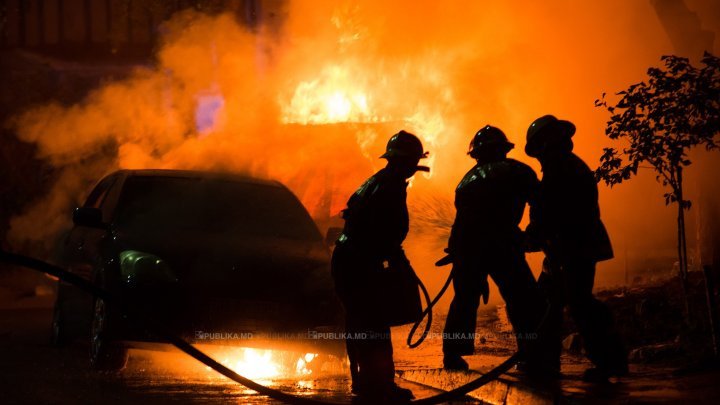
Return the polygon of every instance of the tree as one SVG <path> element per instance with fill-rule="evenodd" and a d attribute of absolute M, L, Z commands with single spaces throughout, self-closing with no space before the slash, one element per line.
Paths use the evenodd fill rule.
<path fill-rule="evenodd" d="M 693 67 L 687 58 L 675 56 L 663 56 L 664 67 L 647 69 L 648 80 L 630 86 L 616 94 L 621 97 L 615 106 L 609 105 L 603 92 L 602 98 L 595 101 L 596 107 L 604 108 L 612 115 L 605 132 L 611 140 L 621 140 L 627 142 L 622 149 L 604 148 L 600 166 L 596 171 L 597 178 L 612 186 L 629 179 L 648 164 L 655 171 L 656 179 L 670 190 L 664 195 L 666 205 L 677 204 L 678 248 L 679 271 L 685 299 L 686 312 L 688 312 L 687 276 L 688 266 L 685 227 L 685 211 L 691 208 L 691 202 L 683 197 L 683 169 L 691 164 L 688 154 L 689 150 L 697 146 L 704 146 L 706 150 L 717 149 L 720 143 L 720 58 L 706 52 L 701 62 L 704 66 L 700 68 Z"/>

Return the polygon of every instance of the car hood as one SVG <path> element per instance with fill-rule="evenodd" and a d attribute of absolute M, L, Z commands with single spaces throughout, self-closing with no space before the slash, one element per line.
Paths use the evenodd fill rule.
<path fill-rule="evenodd" d="M 325 295 L 333 290 L 329 269 L 329 253 L 322 241 L 228 235 L 199 234 L 191 232 L 179 232 L 169 235 L 146 233 L 141 235 L 116 232 L 117 250 L 135 250 L 156 255 L 167 263 L 182 285 L 188 288 L 209 290 L 213 296 L 241 295 L 245 297 L 301 297 L 319 293 Z"/>

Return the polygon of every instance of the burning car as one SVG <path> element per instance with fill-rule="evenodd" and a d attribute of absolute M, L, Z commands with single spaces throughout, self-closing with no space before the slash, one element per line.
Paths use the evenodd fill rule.
<path fill-rule="evenodd" d="M 308 338 L 314 332 L 339 330 L 341 311 L 334 295 L 332 280 L 328 271 L 329 251 L 315 223 L 298 199 L 280 183 L 227 174 L 195 171 L 158 170 L 121 170 L 104 177 L 90 193 L 83 206 L 75 209 L 73 216 L 74 226 L 64 242 L 64 261 L 70 271 L 142 308 L 166 327 L 191 341 L 206 343 L 227 343 L 249 347 L 274 348 L 281 344 L 317 353 L 319 341 Z M 55 343 L 78 337 L 83 330 L 90 330 L 90 363 L 96 370 L 122 369 L 127 359 L 127 349 L 161 343 L 151 334 L 134 326 L 119 309 L 99 298 L 92 298 L 61 281 L 54 310 L 52 333 Z"/>

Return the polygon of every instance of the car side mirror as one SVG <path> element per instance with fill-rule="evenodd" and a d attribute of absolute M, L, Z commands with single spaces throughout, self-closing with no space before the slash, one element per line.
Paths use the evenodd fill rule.
<path fill-rule="evenodd" d="M 103 223 L 102 216 L 102 212 L 99 208 L 89 207 L 79 207 L 74 209 L 73 214 L 73 222 L 75 225 L 95 228 L 105 228 L 108 226 Z"/>
<path fill-rule="evenodd" d="M 339 238 L 343 231 L 343 228 L 335 227 L 330 227 L 327 231 L 325 239 L 325 242 L 327 246 L 332 247 L 334 246 L 336 240 Z"/>

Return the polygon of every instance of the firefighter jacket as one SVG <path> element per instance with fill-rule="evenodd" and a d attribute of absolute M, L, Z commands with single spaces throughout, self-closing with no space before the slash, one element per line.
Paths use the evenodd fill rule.
<path fill-rule="evenodd" d="M 345 224 L 343 233 L 337 244 L 347 244 L 367 258 L 376 261 L 385 261 L 406 260 L 401 246 L 407 235 L 409 227 L 409 217 L 406 203 L 407 191 L 407 183 L 406 179 L 385 168 L 373 175 L 351 196 L 343 213 Z"/>
<path fill-rule="evenodd" d="M 592 171 L 579 157 L 572 153 L 560 153 L 542 161 L 543 178 L 540 184 L 537 201 L 531 208 L 531 222 L 526 231 L 543 242 L 546 254 L 551 258 L 563 261 L 575 259 L 584 259 L 596 261 L 608 260 L 614 256 L 609 237 L 600 217 L 597 182 Z"/>
<path fill-rule="evenodd" d="M 475 165 L 463 178 L 456 189 L 455 204 L 457 212 L 455 221 L 452 227 L 448 248 L 451 255 L 457 260 L 463 260 L 485 254 L 501 253 L 509 250 L 522 252 L 522 233 L 519 227 L 526 205 L 532 198 L 537 189 L 538 181 L 535 173 L 528 165 L 512 159 L 504 159 L 499 161 Z"/>

